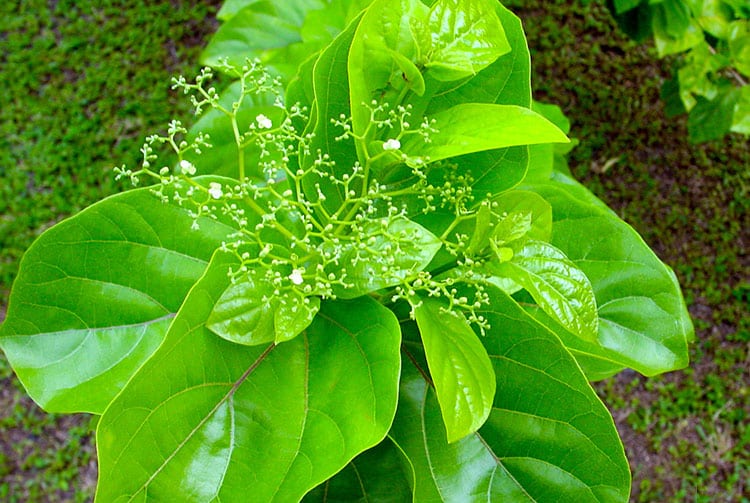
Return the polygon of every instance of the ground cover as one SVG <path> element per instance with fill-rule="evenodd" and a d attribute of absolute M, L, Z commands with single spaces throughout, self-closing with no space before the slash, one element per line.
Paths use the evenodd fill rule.
<path fill-rule="evenodd" d="M 625 442 L 635 477 L 633 501 L 741 502 L 749 478 L 750 418 L 747 371 L 750 342 L 748 264 L 748 194 L 750 147 L 738 137 L 697 147 L 688 144 L 684 118 L 666 120 L 658 93 L 669 68 L 647 47 L 638 47 L 619 34 L 599 1 L 586 6 L 564 0 L 518 0 L 515 9 L 523 19 L 534 58 L 534 80 L 538 99 L 559 103 L 573 122 L 572 135 L 582 140 L 570 159 L 573 172 L 636 228 L 680 277 L 699 332 L 691 369 L 648 380 L 628 372 L 596 386 L 611 408 Z M 187 119 L 187 106 L 169 90 L 169 78 L 176 73 L 195 74 L 198 51 L 214 27 L 212 15 L 220 2 L 190 6 L 180 2 L 155 2 L 147 6 L 113 2 L 60 2 L 0 5 L 0 70 L 5 89 L 0 98 L 0 318 L 21 253 L 44 228 L 117 188 L 108 170 L 115 164 L 135 165 L 142 137 L 165 124 L 173 115 Z M 85 501 L 92 495 L 96 470 L 89 418 L 46 415 L 33 406 L 0 356 L 0 499 L 11 501 Z"/>

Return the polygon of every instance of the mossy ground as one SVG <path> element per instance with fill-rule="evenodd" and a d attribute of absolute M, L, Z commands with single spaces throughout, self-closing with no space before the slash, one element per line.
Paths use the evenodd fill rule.
<path fill-rule="evenodd" d="M 750 145 L 738 136 L 701 146 L 688 145 L 684 118 L 666 119 L 659 96 L 660 84 L 669 75 L 669 62 L 659 61 L 650 47 L 637 46 L 620 35 L 599 0 L 587 6 L 566 0 L 515 0 L 511 6 L 523 18 L 532 51 L 536 99 L 560 104 L 573 122 L 572 135 L 582 140 L 569 159 L 573 172 L 638 230 L 663 259 L 674 268 L 683 286 L 698 331 L 690 369 L 648 379 L 629 372 L 596 385 L 605 403 L 610 407 L 623 437 L 634 474 L 633 502 L 746 502 L 750 489 L 750 404 L 748 371 L 750 342 L 748 257 Z M 168 89 L 171 75 L 196 73 L 199 50 L 216 25 L 213 16 L 221 2 L 13 2 L 0 5 L 0 73 L 4 88 L 0 96 L 0 320 L 20 256 L 34 237 L 51 224 L 118 189 L 109 170 L 115 164 L 136 165 L 142 138 L 175 117 L 189 120 L 186 103 Z M 91 497 L 96 475 L 91 418 L 45 415 L 32 404 L 0 356 L 0 501 L 85 501 Z"/>
<path fill-rule="evenodd" d="M 207 37 L 215 30 L 219 1 L 200 2 L 53 1 L 24 0 L 0 3 L 0 237 L 0 321 L 4 318 L 7 295 L 21 256 L 34 238 L 53 223 L 120 189 L 113 179 L 112 166 L 124 164 L 132 167 L 138 164 L 144 135 L 163 129 L 174 116 L 190 122 L 189 105 L 170 88 L 170 78 L 178 74 L 193 75 L 199 70 L 198 57 Z M 13 375 L 4 357 L 0 354 L 0 501 L 84 501 L 91 498 L 96 481 L 96 464 L 89 416 L 49 416 L 35 407 Z"/>

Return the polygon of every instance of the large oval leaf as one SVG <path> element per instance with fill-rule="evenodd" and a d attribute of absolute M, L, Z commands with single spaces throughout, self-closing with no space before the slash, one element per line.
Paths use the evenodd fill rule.
<path fill-rule="evenodd" d="M 229 284 L 227 269 L 237 261 L 218 251 L 206 273 L 191 291 L 160 348 L 104 413 L 97 432 L 100 473 L 97 501 L 141 500 L 182 501 L 244 501 L 250 496 L 257 501 L 298 501 L 304 494 L 339 471 L 359 453 L 383 440 L 395 412 L 400 361 L 399 354 L 400 334 L 394 315 L 370 298 L 324 303 L 309 329 L 292 341 L 276 346 L 242 346 L 225 341 L 206 329 L 205 323 L 217 298 Z"/>
<path fill-rule="evenodd" d="M 628 500 L 630 481 L 628 466 L 613 420 L 588 383 L 574 359 L 554 335 L 528 315 L 509 298 L 494 289 L 491 310 L 483 312 L 492 325 L 492 330 L 482 340 L 492 361 L 497 380 L 497 390 L 492 410 L 486 423 L 477 433 L 452 444 L 447 443 L 439 406 L 435 393 L 426 380 L 421 346 L 412 339 L 404 346 L 409 358 L 404 360 L 398 411 L 390 435 L 403 451 L 407 459 L 405 469 L 414 471 L 414 501 L 517 502 L 553 503 L 624 502 Z"/>
<path fill-rule="evenodd" d="M 45 232 L 26 253 L 11 295 L 7 318 L 0 332 L 0 345 L 32 398 L 48 411 L 101 413 L 131 376 L 160 344 L 173 317 L 188 291 L 203 272 L 213 252 L 236 229 L 208 218 L 199 220 L 200 231 L 191 230 L 193 220 L 183 208 L 171 203 L 165 204 L 144 188 L 107 198 Z"/>
<path fill-rule="evenodd" d="M 684 367 L 688 361 L 687 342 L 693 339 L 693 329 L 682 294 L 673 272 L 661 262 L 637 233 L 578 183 L 557 173 L 556 176 L 565 183 L 553 182 L 529 186 L 545 198 L 553 206 L 553 244 L 558 247 L 584 272 L 591 282 L 596 298 L 600 322 L 596 343 L 589 343 L 560 330 L 556 331 L 577 358 L 591 378 L 604 378 L 628 366 L 648 376 Z"/>

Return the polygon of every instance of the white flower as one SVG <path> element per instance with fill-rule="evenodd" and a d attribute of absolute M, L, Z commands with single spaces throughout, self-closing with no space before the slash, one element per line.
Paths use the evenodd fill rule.
<path fill-rule="evenodd" d="M 196 169 L 195 166 L 189 161 L 184 159 L 179 162 L 180 166 L 182 173 L 183 173 L 190 176 L 194 175 L 196 173 Z"/>
<path fill-rule="evenodd" d="M 256 118 L 256 122 L 259 128 L 264 129 L 270 129 L 273 125 L 271 120 L 263 114 L 259 114 Z"/>
<path fill-rule="evenodd" d="M 217 199 L 221 198 L 223 195 L 222 187 L 220 183 L 215 182 L 211 182 L 209 185 L 208 193 L 212 198 Z"/>
<path fill-rule="evenodd" d="M 383 145 L 383 149 L 386 150 L 397 150 L 401 148 L 401 145 L 399 140 L 395 139 L 388 139 Z"/>
<path fill-rule="evenodd" d="M 299 269 L 293 269 L 292 273 L 287 277 L 291 280 L 292 284 L 298 285 L 302 284 L 304 280 L 302 275 L 302 271 Z"/>

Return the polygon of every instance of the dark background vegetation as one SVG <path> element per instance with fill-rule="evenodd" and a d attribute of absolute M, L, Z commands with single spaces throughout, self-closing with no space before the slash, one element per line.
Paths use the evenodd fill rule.
<path fill-rule="evenodd" d="M 698 331 L 690 369 L 648 379 L 628 371 L 595 386 L 613 414 L 624 441 L 634 475 L 633 502 L 749 502 L 750 487 L 750 333 L 749 222 L 750 144 L 738 136 L 700 146 L 688 145 L 685 118 L 667 119 L 659 95 L 660 84 L 670 75 L 670 61 L 659 61 L 650 46 L 637 46 L 618 32 L 601 0 L 586 5 L 580 0 L 514 0 L 507 2 L 524 21 L 532 53 L 536 99 L 559 104 L 574 123 L 571 134 L 582 141 L 569 157 L 572 171 L 634 227 L 679 276 Z M 124 187 L 113 183 L 112 165 L 137 166 L 142 139 L 175 117 L 190 122 L 187 103 L 169 89 L 170 76 L 196 74 L 200 49 L 217 26 L 214 16 L 221 1 L 49 1 L 0 2 L 0 321 L 4 316 L 7 296 L 22 253 L 42 230 L 93 202 Z M 0 354 L 0 501 L 89 501 L 97 478 L 91 417 L 46 415 L 32 404 Z"/>

